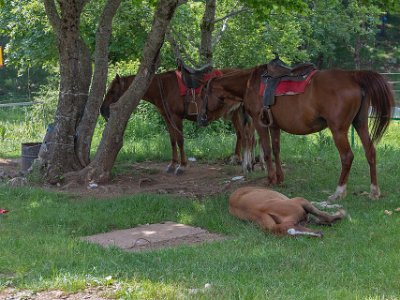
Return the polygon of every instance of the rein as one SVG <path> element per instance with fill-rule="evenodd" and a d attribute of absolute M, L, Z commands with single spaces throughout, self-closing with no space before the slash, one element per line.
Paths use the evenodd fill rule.
<path fill-rule="evenodd" d="M 209 80 L 208 81 L 205 88 L 206 88 L 205 95 L 203 99 L 203 103 L 201 111 L 201 114 L 202 118 L 205 118 L 205 120 L 208 120 L 208 114 L 207 116 L 208 110 L 208 97 L 210 84 L 213 79 L 217 77 L 214 77 Z M 201 98 L 201 93 L 200 96 Z"/>
<path fill-rule="evenodd" d="M 183 138 L 184 136 L 184 135 L 182 131 L 178 129 L 174 121 L 172 120 L 171 113 L 167 104 L 164 97 L 164 91 L 162 83 L 160 79 L 158 77 L 157 81 L 160 93 L 161 98 L 165 112 L 168 122 L 170 123 L 174 130 L 176 130 Z"/>

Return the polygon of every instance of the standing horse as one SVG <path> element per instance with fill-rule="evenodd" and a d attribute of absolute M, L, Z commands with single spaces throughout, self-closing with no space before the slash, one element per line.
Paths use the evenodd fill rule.
<path fill-rule="evenodd" d="M 165 121 L 168 129 L 172 151 L 172 159 L 167 168 L 167 172 L 177 174 L 181 174 L 187 164 L 184 148 L 183 125 L 183 118 L 192 121 L 196 121 L 196 115 L 189 115 L 185 114 L 185 96 L 181 96 L 179 89 L 175 71 L 168 71 L 154 76 L 143 98 L 145 100 L 155 105 Z M 236 132 L 237 138 L 235 150 L 235 156 L 240 160 L 243 131 L 243 109 L 238 105 L 234 106 L 226 104 L 223 102 L 213 104 L 210 110 L 208 116 L 211 121 L 223 117 L 231 117 Z M 134 79 L 135 75 L 123 77 L 116 75 L 111 84 L 106 94 L 100 110 L 103 117 L 108 120 L 110 113 L 110 105 L 118 101 L 118 100 L 129 87 Z M 232 69 L 222 70 L 223 73 L 236 72 Z M 178 162 L 178 158 L 177 145 L 180 153 L 180 162 Z"/>
<path fill-rule="evenodd" d="M 259 92 L 261 77 L 268 69 L 268 64 L 254 68 L 247 83 L 240 81 L 245 79 L 236 77 L 237 86 L 247 86 L 245 96 L 241 89 L 232 90 L 232 83 L 235 79 L 216 78 L 210 85 L 208 93 L 215 95 L 208 98 L 208 103 L 229 97 L 238 101 L 243 97 L 246 110 L 253 119 L 255 128 L 259 134 L 268 170 L 268 183 L 273 184 L 282 182 L 284 177 L 280 160 L 280 129 L 292 134 L 303 135 L 314 133 L 329 127 L 340 156 L 342 169 L 335 193 L 328 198 L 332 201 L 346 196 L 346 185 L 354 156 L 348 140 L 348 130 L 352 124 L 361 140 L 370 169 L 371 186 L 370 198 L 378 199 L 380 195 L 376 172 L 376 152 L 374 144 L 379 141 L 389 124 L 394 103 L 393 94 L 386 80 L 378 73 L 371 71 L 326 70 L 317 72 L 310 81 L 304 93 L 290 96 L 277 96 L 274 104 L 271 108 L 273 123 L 268 129 L 263 122 L 265 111 Z M 372 106 L 372 138 L 368 130 L 368 122 L 369 106 Z M 272 167 L 269 133 L 270 131 L 272 142 L 272 149 L 275 159 L 276 170 Z"/>
<path fill-rule="evenodd" d="M 202 91 L 199 101 L 200 112 L 198 115 L 197 122 L 199 126 L 207 126 L 210 120 L 208 117 L 210 110 L 215 110 L 218 105 L 226 110 L 226 106 L 237 106 L 238 104 L 243 102 L 247 87 L 247 83 L 253 71 L 254 70 L 249 68 L 225 74 L 219 77 L 213 77 Z M 241 130 L 241 147 L 243 151 L 242 168 L 244 172 L 251 171 L 253 168 L 255 161 L 254 156 L 252 152 L 256 143 L 254 135 L 254 131 L 255 131 L 252 119 L 245 110 Z M 260 161 L 263 169 L 265 163 L 264 159 L 263 148 L 260 148 Z"/>

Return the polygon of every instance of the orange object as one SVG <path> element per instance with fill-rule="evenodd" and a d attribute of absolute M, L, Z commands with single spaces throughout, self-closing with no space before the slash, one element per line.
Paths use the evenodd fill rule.
<path fill-rule="evenodd" d="M 0 46 L 0 68 L 2 68 L 4 64 L 3 63 L 3 48 L 4 47 Z"/>

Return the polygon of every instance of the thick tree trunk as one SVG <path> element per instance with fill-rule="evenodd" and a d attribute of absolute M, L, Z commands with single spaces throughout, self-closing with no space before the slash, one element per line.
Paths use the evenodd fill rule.
<path fill-rule="evenodd" d="M 99 147 L 94 159 L 86 168 L 79 172 L 67 174 L 66 180 L 89 181 L 103 182 L 110 179 L 112 167 L 123 144 L 123 135 L 130 116 L 132 112 L 137 105 L 147 89 L 157 66 L 160 49 L 163 43 L 166 30 L 176 8 L 179 0 L 160 0 L 155 14 L 151 31 L 148 36 L 143 52 L 143 56 L 139 70 L 133 82 L 129 88 L 116 104 L 111 106 L 111 111 L 109 120 L 106 127 Z"/>
<path fill-rule="evenodd" d="M 100 109 L 105 92 L 108 70 L 108 48 L 112 30 L 112 21 L 122 0 L 108 0 L 104 8 L 97 30 L 96 36 L 95 61 L 94 72 L 87 105 L 85 107 L 84 113 L 77 129 L 76 149 L 76 153 L 82 166 L 87 166 L 90 161 L 90 151 L 91 143 Z"/>
<path fill-rule="evenodd" d="M 59 1 L 61 17 L 58 14 L 53 0 L 45 0 L 45 7 L 51 23 L 58 37 L 58 46 L 60 57 L 60 88 L 58 105 L 53 126 L 50 134 L 47 134 L 46 147 L 43 147 L 39 155 L 45 178 L 51 182 L 59 181 L 65 172 L 82 169 L 75 153 L 75 138 L 76 128 L 81 117 L 87 100 L 87 96 L 91 73 L 90 58 L 89 51 L 81 39 L 79 32 L 80 15 L 84 6 L 87 1 L 79 0 L 71 1 L 65 0 Z"/>
<path fill-rule="evenodd" d="M 202 64 L 212 64 L 213 57 L 212 44 L 212 35 L 214 28 L 215 17 L 216 5 L 216 0 L 207 0 L 202 22 L 201 27 L 201 35 L 200 56 L 200 60 Z"/>

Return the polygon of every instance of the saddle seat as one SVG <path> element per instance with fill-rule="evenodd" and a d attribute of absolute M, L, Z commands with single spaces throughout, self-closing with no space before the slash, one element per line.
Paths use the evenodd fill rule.
<path fill-rule="evenodd" d="M 293 67 L 289 67 L 281 60 L 277 54 L 276 55 L 275 59 L 271 60 L 266 66 L 267 71 L 261 76 L 261 80 L 264 85 L 263 94 L 263 106 L 267 113 L 266 121 L 262 122 L 268 126 L 272 125 L 272 115 L 269 107 L 275 104 L 275 92 L 278 86 L 281 81 L 305 81 L 308 77 L 311 72 L 316 69 L 315 65 L 311 63 L 302 63 L 298 64 Z"/>
<path fill-rule="evenodd" d="M 301 81 L 304 80 L 304 76 L 308 75 L 312 70 L 316 69 L 316 66 L 312 63 L 302 63 L 298 64 L 291 68 L 283 64 L 273 64 L 274 60 L 267 65 L 267 71 L 261 76 L 265 78 L 271 77 L 269 78 L 278 78 L 282 80 Z"/>
<path fill-rule="evenodd" d="M 211 64 L 207 64 L 199 68 L 198 69 L 189 67 L 186 65 L 184 63 L 181 59 L 178 59 L 178 70 L 181 71 L 182 77 L 183 82 L 187 88 L 191 89 L 195 89 L 199 87 L 204 83 L 203 81 L 204 75 L 209 73 L 211 72 L 213 68 Z"/>

